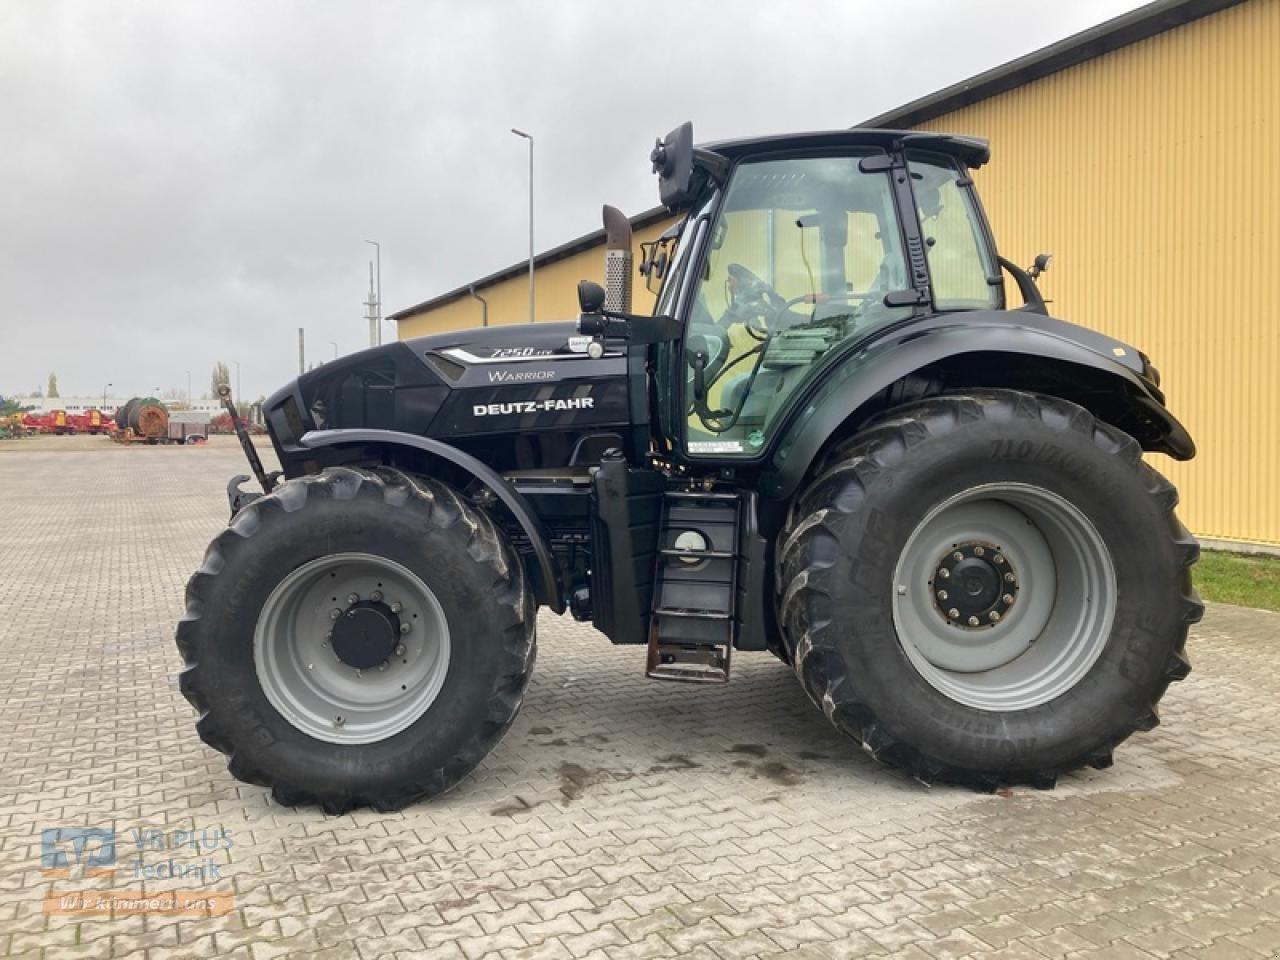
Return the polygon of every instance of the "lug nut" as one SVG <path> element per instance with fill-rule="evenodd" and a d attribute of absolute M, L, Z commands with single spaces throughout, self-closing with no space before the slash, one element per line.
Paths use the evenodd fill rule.
<path fill-rule="evenodd" d="M 405 621 L 400 624 L 400 633 L 404 635 L 408 634 L 411 630 L 411 624 L 407 621 Z"/>
<path fill-rule="evenodd" d="M 371 595 L 371 600 L 375 602 L 380 602 L 383 598 L 383 593 L 379 590 L 374 590 Z"/>
<path fill-rule="evenodd" d="M 963 553 L 959 551 L 955 551 L 952 555 L 953 559 L 958 562 L 964 559 Z"/>
<path fill-rule="evenodd" d="M 358 594 L 353 592 L 348 595 L 347 599 L 348 603 L 353 604 L 358 602 L 360 598 Z"/>
<path fill-rule="evenodd" d="M 950 577 L 950 571 L 946 568 L 940 568 L 938 572 L 938 577 L 942 579 L 946 579 Z"/>
<path fill-rule="evenodd" d="M 960 615 L 957 608 L 952 608 L 947 611 L 948 617 L 954 619 L 958 619 Z"/>
<path fill-rule="evenodd" d="M 988 615 L 991 622 L 998 622 L 1001 618 L 1001 614 L 997 611 L 992 610 Z"/>
<path fill-rule="evenodd" d="M 398 614 L 404 609 L 401 603 L 397 601 L 390 603 L 390 609 L 392 613 Z"/>
<path fill-rule="evenodd" d="M 1011 605 L 1014 601 L 1014 597 L 1010 594 L 1005 593 L 1001 598 L 1003 602 L 1007 605 Z"/>
<path fill-rule="evenodd" d="M 334 608 L 330 613 L 330 619 L 335 621 L 341 616 L 342 612 L 340 609 Z"/>
<path fill-rule="evenodd" d="M 402 643 L 397 645 L 394 652 L 396 656 L 403 656 L 406 651 L 406 646 Z"/>
<path fill-rule="evenodd" d="M 993 556 L 993 562 L 997 565 L 1003 565 L 1005 561 L 1003 556 L 998 553 Z"/>
<path fill-rule="evenodd" d="M 1011 572 L 1005 572 L 1004 577 L 1005 581 L 1011 583 L 1015 582 L 1015 575 Z"/>
<path fill-rule="evenodd" d="M 937 591 L 937 597 L 940 601 L 944 601 L 948 599 L 948 592 L 944 590 Z"/>
<path fill-rule="evenodd" d="M 985 549 L 981 546 L 975 546 L 973 551 L 975 556 L 981 557 L 985 555 Z"/>
<path fill-rule="evenodd" d="M 975 627 L 979 625 L 979 619 L 975 616 L 970 616 L 967 621 L 968 625 L 972 627 Z"/>

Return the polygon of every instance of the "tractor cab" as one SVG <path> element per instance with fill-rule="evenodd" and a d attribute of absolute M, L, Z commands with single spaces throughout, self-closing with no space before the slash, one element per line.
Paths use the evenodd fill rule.
<path fill-rule="evenodd" d="M 678 384 L 678 390 L 658 390 L 663 433 L 682 457 L 760 461 L 766 456 L 806 389 L 876 336 L 925 313 L 1002 309 L 1004 302 L 995 249 L 967 170 L 987 159 L 985 143 L 972 139 L 879 130 L 856 130 L 727 142 L 694 150 L 688 131 L 681 127 L 653 151 L 664 201 L 687 214 L 681 225 L 648 251 L 641 269 L 651 283 L 661 281 L 655 313 L 680 318 L 682 340 L 660 345 L 658 367 Z"/>

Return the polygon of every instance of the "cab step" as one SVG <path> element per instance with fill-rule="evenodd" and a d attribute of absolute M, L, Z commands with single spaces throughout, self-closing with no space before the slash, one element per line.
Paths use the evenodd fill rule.
<path fill-rule="evenodd" d="M 687 682 L 727 683 L 736 626 L 735 612 L 740 501 L 738 494 L 715 491 L 671 490 L 664 494 L 659 527 L 660 534 L 653 604 L 651 611 L 646 677 Z"/>
<path fill-rule="evenodd" d="M 729 679 L 729 647 L 651 643 L 649 647 L 649 654 L 646 677 L 656 679 L 703 683 L 727 683 Z"/>

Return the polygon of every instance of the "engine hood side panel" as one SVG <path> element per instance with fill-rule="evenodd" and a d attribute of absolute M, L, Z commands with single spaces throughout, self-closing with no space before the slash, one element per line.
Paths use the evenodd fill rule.
<path fill-rule="evenodd" d="M 572 323 L 545 323 L 464 330 L 383 345 L 343 357 L 299 377 L 272 396 L 266 405 L 268 427 L 289 476 L 304 470 L 291 462 L 302 455 L 301 436 L 310 431 L 377 429 L 446 440 L 470 448 L 500 470 L 518 466 L 555 466 L 582 436 L 607 430 L 625 438 L 632 429 L 627 353 L 616 348 L 595 359 L 586 354 L 588 338 L 578 336 Z"/>

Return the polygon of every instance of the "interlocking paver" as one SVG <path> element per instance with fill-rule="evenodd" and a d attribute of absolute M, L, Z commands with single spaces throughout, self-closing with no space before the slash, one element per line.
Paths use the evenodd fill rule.
<path fill-rule="evenodd" d="M 263 789 L 236 782 L 194 733 L 194 715 L 177 691 L 178 658 L 171 639 L 186 580 L 225 517 L 224 479 L 243 468 L 235 444 L 219 438 L 205 448 L 133 448 L 53 438 L 1 447 L 0 616 L 0 956 L 166 959 L 185 957 L 477 960 L 481 957 L 746 960 L 757 957 L 1253 957 L 1280 956 L 1280 811 L 1272 784 L 1280 770 L 1280 616 L 1214 605 L 1190 640 L 1196 671 L 1167 699 L 1164 726 L 1125 745 L 1114 768 L 1066 776 L 1057 791 L 993 797 L 945 787 L 926 789 L 873 762 L 831 730 L 784 667 L 766 655 L 739 655 L 728 687 L 696 690 L 642 679 L 642 651 L 613 647 L 583 624 L 542 614 L 538 668 L 524 709 L 509 735 L 468 781 L 438 801 L 386 816 L 363 810 L 341 817 L 276 807 Z M 44 916 L 44 895 L 78 886 L 160 891 L 183 888 L 177 880 L 125 882 L 135 860 L 199 862 L 190 851 L 139 852 L 132 831 L 216 830 L 231 830 L 232 848 L 216 852 L 223 879 L 208 886 L 236 897 L 228 916 Z M 119 874 L 115 880 L 43 877 L 39 868 L 41 828 L 98 825 L 117 830 Z"/>

